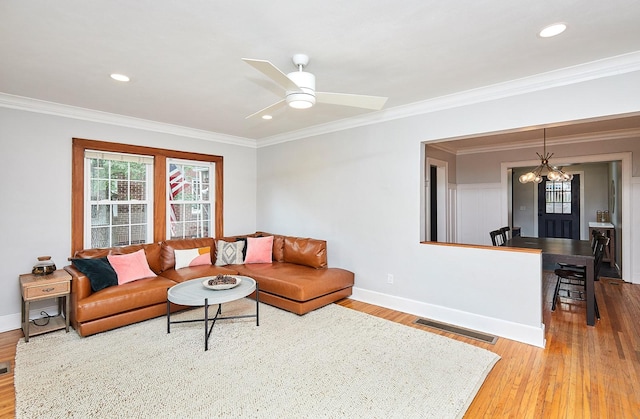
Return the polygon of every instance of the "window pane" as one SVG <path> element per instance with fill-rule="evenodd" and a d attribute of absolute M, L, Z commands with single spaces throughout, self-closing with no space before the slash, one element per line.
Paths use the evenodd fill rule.
<path fill-rule="evenodd" d="M 557 214 L 562 214 L 563 212 L 563 204 L 561 203 L 555 203 L 554 206 L 554 210 L 553 212 Z"/>
<path fill-rule="evenodd" d="M 130 163 L 130 179 L 133 180 L 140 180 L 145 181 L 146 179 L 146 165 L 141 163 Z"/>
<path fill-rule="evenodd" d="M 91 241 L 90 248 L 100 248 L 109 247 L 110 243 L 109 232 L 109 227 L 102 227 L 98 228 L 91 228 Z"/>
<path fill-rule="evenodd" d="M 129 238 L 129 226 L 114 226 L 112 229 L 112 242 L 111 246 L 123 246 L 131 244 Z"/>
<path fill-rule="evenodd" d="M 110 179 L 127 179 L 128 175 L 129 163 L 125 162 L 117 161 L 113 160 L 109 160 L 111 170 L 110 171 Z"/>
<path fill-rule="evenodd" d="M 105 226 L 110 224 L 110 211 L 111 205 L 91 205 L 91 226 Z"/>
<path fill-rule="evenodd" d="M 130 206 L 131 210 L 131 224 L 142 224 L 146 223 L 147 217 L 147 204 L 134 204 Z"/>
<path fill-rule="evenodd" d="M 131 244 L 141 244 L 146 243 L 146 237 L 147 229 L 146 225 L 133 225 L 131 228 Z"/>
<path fill-rule="evenodd" d="M 112 222 L 113 225 L 128 225 L 130 221 L 129 218 L 129 205 L 113 205 Z"/>
<path fill-rule="evenodd" d="M 146 183 L 144 182 L 140 182 L 134 181 L 130 183 L 130 190 L 129 195 L 131 200 L 144 200 L 146 197 Z"/>
<path fill-rule="evenodd" d="M 184 210 L 184 204 L 172 204 L 170 205 L 171 213 L 171 220 L 174 221 L 182 221 L 183 219 L 182 215 Z"/>
<path fill-rule="evenodd" d="M 185 222 L 184 225 L 184 231 L 185 237 L 197 237 L 197 232 L 198 234 L 197 227 L 197 223 L 191 222 Z"/>
<path fill-rule="evenodd" d="M 104 200 L 108 199 L 109 195 L 109 184 L 107 180 L 101 179 L 103 180 L 92 180 L 91 182 L 90 195 L 90 199 L 94 201 Z"/>
<path fill-rule="evenodd" d="M 112 200 L 123 201 L 129 200 L 129 194 L 128 192 L 129 182 L 125 180 L 121 181 L 116 181 L 112 183 L 114 187 L 112 191 Z"/>
<path fill-rule="evenodd" d="M 105 179 L 108 174 L 107 170 L 108 168 L 108 164 L 105 160 L 99 159 L 91 159 L 90 163 L 91 171 L 91 177 L 95 179 Z"/>

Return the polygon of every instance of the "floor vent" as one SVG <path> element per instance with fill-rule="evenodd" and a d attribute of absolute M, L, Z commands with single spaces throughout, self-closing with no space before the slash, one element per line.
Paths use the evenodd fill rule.
<path fill-rule="evenodd" d="M 493 344 L 497 341 L 497 337 L 472 330 L 463 328 L 448 324 L 426 319 L 419 318 L 413 323 L 417 324 L 460 335 L 466 337 L 478 340 L 486 343 Z"/>
<path fill-rule="evenodd" d="M 6 374 L 10 372 L 10 364 L 7 362 L 1 362 L 0 365 L 0 375 L 2 375 Z"/>
<path fill-rule="evenodd" d="M 624 281 L 620 279 L 610 278 L 601 278 L 602 281 L 610 285 L 614 285 L 619 286 L 624 284 Z"/>

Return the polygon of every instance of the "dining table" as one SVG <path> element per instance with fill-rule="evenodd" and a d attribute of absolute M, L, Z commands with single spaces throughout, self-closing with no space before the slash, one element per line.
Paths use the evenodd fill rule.
<path fill-rule="evenodd" d="M 587 325 L 591 326 L 595 326 L 595 318 L 594 267 L 594 256 L 590 241 L 586 240 L 581 240 L 561 238 L 534 237 L 514 236 L 506 241 L 503 246 L 515 248 L 536 249 L 540 249 L 542 253 L 543 264 L 547 265 L 561 262 L 571 264 L 586 266 L 586 291 Z"/>

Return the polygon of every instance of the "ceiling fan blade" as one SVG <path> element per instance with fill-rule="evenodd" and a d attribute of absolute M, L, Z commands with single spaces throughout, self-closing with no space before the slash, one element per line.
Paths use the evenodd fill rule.
<path fill-rule="evenodd" d="M 270 105 L 265 108 L 246 117 L 245 119 L 255 118 L 258 117 L 262 117 L 263 115 L 267 115 L 280 108 L 285 106 L 285 99 L 283 99 L 271 105 Z"/>
<path fill-rule="evenodd" d="M 270 62 L 265 60 L 250 59 L 246 58 L 241 59 L 274 81 L 285 89 L 291 91 L 299 91 L 300 89 L 298 85 L 296 84 L 284 73 Z"/>
<path fill-rule="evenodd" d="M 315 92 L 317 102 L 322 103 L 354 107 L 378 110 L 382 109 L 388 98 L 384 97 L 362 95 L 338 93 L 322 92 Z"/>

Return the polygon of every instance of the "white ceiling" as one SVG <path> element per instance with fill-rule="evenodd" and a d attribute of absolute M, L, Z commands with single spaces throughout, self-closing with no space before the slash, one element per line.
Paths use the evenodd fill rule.
<path fill-rule="evenodd" d="M 374 112 L 341 106 L 318 105 L 308 110 L 284 109 L 270 121 L 244 120 L 247 116 L 281 99 L 282 89 L 240 59 L 244 57 L 269 60 L 285 72 L 295 71 L 290 57 L 296 52 L 310 55 L 308 70 L 316 75 L 318 90 L 390 97 L 380 118 L 393 109 L 447 95 L 640 51 L 640 0 L 579 1 L 575 0 L 544 0 L 521 2 L 498 0 L 405 0 L 295 1 L 273 0 L 220 1 L 116 0 L 43 0 L 11 1 L 0 1 L 0 93 L 25 97 L 251 139 L 264 139 L 347 118 L 357 118 Z M 543 26 L 560 21 L 568 23 L 568 30 L 557 38 L 543 39 L 536 35 Z M 131 76 L 130 83 L 117 83 L 108 76 L 115 71 Z"/>

